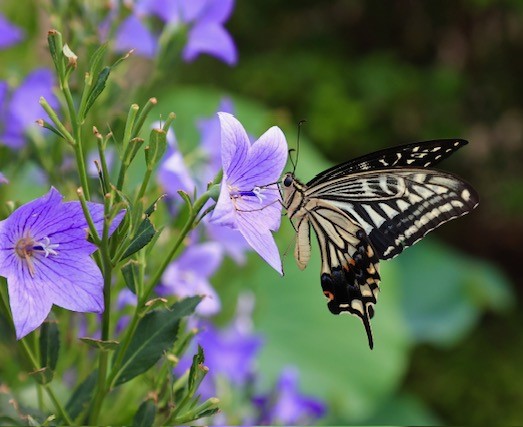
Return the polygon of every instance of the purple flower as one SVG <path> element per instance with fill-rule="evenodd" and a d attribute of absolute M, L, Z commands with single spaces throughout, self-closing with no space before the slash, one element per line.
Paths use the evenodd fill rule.
<path fill-rule="evenodd" d="M 210 221 L 217 224 L 239 230 L 248 243 L 267 262 L 281 274 L 282 268 L 279 252 L 271 233 L 279 228 L 281 216 L 281 205 L 278 187 L 274 183 L 278 181 L 287 160 L 287 146 L 284 134 L 278 127 L 272 127 L 251 145 L 248 136 L 240 122 L 229 113 L 218 113 L 221 125 L 221 133 L 223 176 L 220 195 Z"/>
<path fill-rule="evenodd" d="M 237 61 L 237 51 L 233 39 L 225 29 L 223 25 L 229 18 L 232 12 L 234 5 L 234 0 L 181 0 L 184 21 L 194 24 L 189 31 L 187 44 L 182 54 L 185 61 L 193 61 L 200 53 L 206 53 L 216 57 L 229 65 L 234 65 Z"/>
<path fill-rule="evenodd" d="M 122 22 L 116 34 L 115 43 L 118 51 L 129 51 L 134 48 L 135 53 L 150 58 L 156 54 L 157 48 L 157 42 L 156 38 L 135 14 L 131 15 Z"/>
<path fill-rule="evenodd" d="M 233 39 L 224 27 L 224 23 L 230 18 L 234 5 L 234 0 L 140 0 L 135 3 L 133 13 L 121 25 L 117 32 L 116 39 L 116 50 L 123 51 L 134 48 L 137 53 L 151 58 L 157 53 L 159 36 L 151 32 L 145 22 L 148 16 L 153 15 L 160 19 L 172 31 L 183 25 L 189 26 L 187 42 L 182 53 L 183 60 L 192 61 L 200 54 L 204 53 L 214 56 L 230 65 L 234 65 L 237 61 L 237 51 Z"/>
<path fill-rule="evenodd" d="M 220 121 L 217 115 L 213 114 L 210 118 L 198 119 L 197 126 L 201 136 L 201 141 L 200 145 L 205 154 L 208 158 L 207 166 L 204 171 L 201 171 L 205 177 L 206 182 L 212 180 L 216 174 L 222 167 L 221 156 L 221 130 Z M 222 98 L 218 107 L 218 111 L 234 114 L 234 107 L 232 101 L 228 98 Z"/>
<path fill-rule="evenodd" d="M 162 283 L 155 289 L 159 295 L 175 295 L 179 297 L 184 297 L 198 295 L 204 295 L 207 297 L 196 307 L 196 313 L 205 316 L 210 316 L 219 312 L 220 308 L 220 301 L 218 296 L 209 281 L 209 277 L 214 273 L 219 266 L 223 256 L 222 251 L 219 245 L 211 242 L 190 246 L 181 254 L 179 258 L 169 265 L 162 278 Z"/>
<path fill-rule="evenodd" d="M 88 227 L 79 201 L 62 203 L 62 195 L 52 187 L 48 194 L 18 208 L 6 219 L 0 222 L 0 275 L 7 278 L 10 303 L 17 339 L 20 339 L 43 323 L 54 304 L 72 311 L 101 313 L 104 309 L 103 286 L 103 276 L 90 255 L 98 248 L 87 240 Z M 102 233 L 104 205 L 95 203 L 87 203 L 97 230 Z M 110 226 L 111 234 L 121 221 L 125 212 L 121 211 Z"/>
<path fill-rule="evenodd" d="M 170 196 L 178 196 L 177 191 L 182 190 L 189 194 L 193 193 L 197 187 L 197 183 L 193 179 L 191 173 L 185 164 L 184 158 L 178 148 L 176 138 L 173 130 L 170 128 L 167 134 L 168 148 L 158 172 L 158 180 L 165 190 Z"/>
<path fill-rule="evenodd" d="M 260 417 L 256 424 L 272 425 L 274 424 L 287 425 L 298 425 L 313 424 L 325 414 L 326 408 L 324 404 L 316 399 L 301 395 L 298 386 L 298 372 L 295 368 L 286 367 L 282 372 L 275 388 L 271 394 L 257 398 L 256 402 L 260 409 Z"/>
<path fill-rule="evenodd" d="M 203 347 L 205 356 L 205 365 L 209 368 L 209 372 L 198 390 L 204 398 L 212 397 L 215 393 L 215 383 L 218 378 L 226 379 L 233 386 L 242 387 L 253 381 L 255 377 L 256 358 L 264 341 L 261 336 L 252 332 L 252 311 L 255 299 L 249 294 L 243 294 L 239 297 L 237 313 L 232 322 L 225 328 L 219 329 L 207 322 L 199 327 L 202 331 L 197 335 L 196 342 Z M 191 364 L 190 352 L 187 352 L 176 367 L 176 372 L 181 375 Z"/>
<path fill-rule="evenodd" d="M 39 129 L 35 122 L 37 119 L 41 118 L 44 112 L 39 103 L 40 96 L 44 96 L 53 108 L 57 108 L 59 104 L 52 91 L 52 87 L 54 83 L 54 78 L 52 72 L 47 69 L 37 69 L 28 75 L 18 88 L 14 90 L 9 99 L 7 99 L 7 85 L 0 81 L 0 128 L 3 128 L 3 132 L 0 136 L 0 143 L 15 149 L 23 148 L 25 141 L 25 134 L 30 130 L 34 130 Z"/>
<path fill-rule="evenodd" d="M 5 176 L 0 171 L 0 184 L 7 184 L 9 182 Z"/>
<path fill-rule="evenodd" d="M 22 30 L 16 26 L 12 24 L 0 13 L 0 49 L 4 49 L 19 42 L 24 39 L 24 34 Z"/>

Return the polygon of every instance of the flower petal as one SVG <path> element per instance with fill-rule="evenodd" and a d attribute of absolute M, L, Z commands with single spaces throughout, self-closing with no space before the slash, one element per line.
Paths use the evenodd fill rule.
<path fill-rule="evenodd" d="M 171 153 L 162 163 L 158 172 L 158 180 L 168 194 L 173 196 L 177 195 L 177 190 L 182 190 L 190 194 L 193 192 L 196 186 L 186 165 L 185 164 L 183 157 L 179 151 L 170 149 Z"/>
<path fill-rule="evenodd" d="M 238 229 L 237 218 L 235 207 L 231 199 L 229 190 L 228 185 L 226 181 L 224 176 L 221 186 L 220 193 L 218 200 L 214 209 L 211 216 L 210 221 L 215 224 L 229 227 L 233 229 Z"/>
<path fill-rule="evenodd" d="M 257 253 L 271 266 L 283 276 L 283 270 L 279 252 L 271 232 L 263 224 L 253 222 L 251 218 L 247 218 L 243 215 L 238 215 L 238 228 L 246 240 Z"/>
<path fill-rule="evenodd" d="M 220 23 L 222 24 L 228 20 L 234 8 L 234 0 L 208 0 L 207 5 L 201 12 L 199 17 L 199 21 Z"/>
<path fill-rule="evenodd" d="M 242 190 L 250 190 L 257 186 L 261 186 L 273 183 L 279 180 L 282 171 L 287 161 L 287 145 L 285 137 L 280 128 L 274 126 L 265 132 L 251 147 L 247 161 L 243 163 L 234 178 L 229 174 L 229 184 L 233 185 Z"/>
<path fill-rule="evenodd" d="M 189 62 L 194 60 L 199 54 L 204 53 L 211 55 L 221 60 L 229 65 L 235 65 L 238 59 L 238 55 L 236 47 L 232 38 L 222 25 L 217 23 L 199 23 L 189 30 L 188 41 L 184 49 L 182 55 L 184 60 Z"/>
<path fill-rule="evenodd" d="M 115 49 L 120 52 L 128 51 L 134 48 L 136 53 L 149 58 L 154 57 L 157 49 L 157 40 L 145 25 L 135 15 L 131 15 L 122 22 L 117 32 L 115 40 Z"/>
<path fill-rule="evenodd" d="M 103 276 L 93 259 L 86 255 L 78 256 L 73 253 L 61 251 L 58 255 L 46 258 L 39 258 L 39 262 L 35 262 L 35 273 L 34 282 L 46 290 L 47 297 L 55 304 L 66 309 L 79 312 L 101 313 L 104 309 L 103 284 Z"/>
<path fill-rule="evenodd" d="M 12 24 L 0 13 L 0 49 L 4 49 L 21 41 L 24 37 L 24 32 L 18 27 Z"/>
<path fill-rule="evenodd" d="M 180 268 L 186 271 L 189 270 L 198 274 L 198 276 L 208 278 L 215 272 L 220 265 L 223 257 L 223 252 L 219 244 L 214 242 L 208 242 L 196 245 L 189 246 L 176 261 Z"/>
<path fill-rule="evenodd" d="M 231 114 L 222 112 L 218 112 L 218 116 L 220 120 L 221 132 L 221 142 L 222 162 L 224 173 L 224 179 L 227 177 L 234 176 L 237 170 L 247 159 L 250 146 L 250 142 L 247 134 L 241 123 Z"/>
<path fill-rule="evenodd" d="M 45 287 L 33 280 L 26 270 L 24 271 L 20 270 L 18 273 L 8 277 L 8 281 L 9 301 L 13 318 L 17 339 L 20 339 L 37 328 L 44 322 L 52 307 L 52 303 L 46 291 Z M 22 267 L 21 262 L 18 267 Z"/>
<path fill-rule="evenodd" d="M 13 148 L 20 148 L 24 145 L 25 141 L 24 135 L 28 129 L 40 129 L 34 122 L 45 114 L 39 103 L 39 99 L 42 95 L 54 109 L 58 107 L 58 101 L 51 90 L 54 83 L 54 79 L 52 71 L 44 68 L 35 70 L 28 75 L 21 84 L 14 92 L 6 109 L 6 113 L 4 133 L 1 140 L 4 144 Z"/>

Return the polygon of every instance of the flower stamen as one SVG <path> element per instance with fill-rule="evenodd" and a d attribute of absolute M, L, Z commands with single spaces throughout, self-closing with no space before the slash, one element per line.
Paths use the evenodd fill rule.
<path fill-rule="evenodd" d="M 16 244 L 14 249 L 16 253 L 20 258 L 24 259 L 27 263 L 30 275 L 34 278 L 35 272 L 34 265 L 32 259 L 35 253 L 43 253 L 46 258 L 50 255 L 58 255 L 58 253 L 55 249 L 59 247 L 59 244 L 53 244 L 47 236 L 40 241 L 35 241 L 27 232 L 25 237 L 21 238 Z"/>

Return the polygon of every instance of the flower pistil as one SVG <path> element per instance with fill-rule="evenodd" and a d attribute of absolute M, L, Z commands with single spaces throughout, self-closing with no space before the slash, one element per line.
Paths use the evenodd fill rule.
<path fill-rule="evenodd" d="M 15 246 L 15 251 L 18 256 L 26 261 L 28 266 L 31 277 L 34 277 L 35 271 L 32 259 L 35 253 L 43 253 L 46 258 L 50 255 L 58 256 L 58 252 L 54 249 L 59 248 L 59 244 L 53 244 L 47 236 L 40 241 L 37 241 L 31 237 L 29 233 L 25 233 L 27 234 L 18 241 Z"/>

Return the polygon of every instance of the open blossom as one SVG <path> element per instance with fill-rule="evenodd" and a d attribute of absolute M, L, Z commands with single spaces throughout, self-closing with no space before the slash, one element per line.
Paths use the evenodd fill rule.
<path fill-rule="evenodd" d="M 12 24 L 0 13 L 0 49 L 4 49 L 13 45 L 19 42 L 24 39 L 24 34 L 22 30 L 16 26 Z"/>
<path fill-rule="evenodd" d="M 0 275 L 7 278 L 10 304 L 17 336 L 19 340 L 42 324 L 54 304 L 71 311 L 100 313 L 104 311 L 103 278 L 98 267 L 90 255 L 98 248 L 87 240 L 88 227 L 80 203 L 76 201 L 63 203 L 61 194 L 52 187 L 49 193 L 18 208 L 6 219 L 0 222 Z M 103 232 L 104 208 L 102 204 L 88 202 L 88 207 L 98 233 Z M 114 231 L 126 213 L 122 210 L 113 221 L 110 227 L 110 234 Z"/>
<path fill-rule="evenodd" d="M 221 168 L 221 137 L 220 122 L 218 117 L 215 113 L 211 118 L 200 119 L 197 123 L 201 138 L 200 146 L 187 156 L 193 159 L 189 169 L 184 157 L 178 148 L 174 131 L 170 128 L 167 135 L 168 149 L 158 171 L 158 180 L 168 195 L 178 200 L 177 190 L 182 190 L 192 195 L 194 191 L 199 195 L 206 190 L 208 183 L 212 181 Z M 229 228 L 214 224 L 208 220 L 208 215 L 203 220 L 206 237 L 212 241 L 220 244 L 226 255 L 230 256 L 237 264 L 244 264 L 246 260 L 246 252 L 251 248 L 239 231 Z M 221 111 L 231 112 L 233 108 L 232 101 L 225 97 L 220 103 L 219 107 Z"/>
<path fill-rule="evenodd" d="M 181 55 L 185 61 L 192 61 L 199 55 L 203 53 L 214 56 L 231 66 L 237 62 L 237 51 L 233 39 L 224 27 L 224 23 L 230 18 L 234 5 L 234 0 L 137 0 L 134 5 L 132 14 L 123 21 L 116 34 L 116 48 L 120 51 L 135 49 L 135 52 L 144 56 L 151 57 L 157 53 L 159 34 L 153 33 L 146 24 L 147 18 L 151 16 L 159 18 L 171 32 L 182 26 L 188 26 L 187 42 Z"/>
<path fill-rule="evenodd" d="M 268 395 L 256 398 L 256 402 L 260 410 L 259 418 L 256 423 L 263 425 L 300 425 L 313 424 L 325 414 L 326 410 L 326 406 L 316 398 L 305 396 L 300 393 L 298 384 L 299 374 L 295 368 L 291 367 L 283 368 L 274 390 Z"/>
<path fill-rule="evenodd" d="M 170 264 L 163 275 L 161 285 L 156 288 L 156 292 L 160 295 L 175 295 L 179 297 L 185 297 L 197 295 L 204 295 L 205 297 L 196 309 L 196 313 L 205 316 L 210 316 L 219 312 L 221 306 L 219 298 L 209 281 L 209 279 L 219 266 L 223 256 L 222 251 L 219 245 L 213 242 L 206 243 L 189 246 L 180 256 L 180 257 Z"/>
<path fill-rule="evenodd" d="M 223 176 L 219 198 L 211 218 L 213 223 L 239 230 L 251 247 L 278 272 L 283 273 L 278 249 L 271 233 L 279 228 L 281 217 L 281 208 L 280 196 L 276 183 L 280 177 L 287 159 L 287 144 L 283 132 L 277 127 L 272 127 L 251 145 L 248 136 L 240 122 L 229 113 L 217 113 L 220 119 L 222 152 Z"/>
<path fill-rule="evenodd" d="M 52 87 L 54 83 L 54 77 L 50 70 L 44 68 L 35 70 L 29 74 L 19 86 L 9 96 L 7 83 L 0 81 L 0 128 L 2 131 L 0 134 L 0 144 L 8 146 L 15 149 L 19 149 L 23 147 L 26 140 L 25 135 L 32 127 L 35 131 L 40 129 L 34 122 L 45 114 L 39 103 L 39 99 L 42 95 L 53 108 L 57 108 L 59 104 L 52 91 Z"/>

